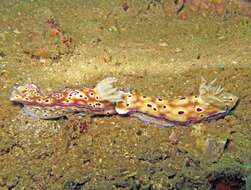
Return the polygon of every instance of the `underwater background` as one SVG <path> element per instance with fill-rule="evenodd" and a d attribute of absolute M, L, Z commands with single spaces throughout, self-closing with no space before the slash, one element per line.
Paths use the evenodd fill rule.
<path fill-rule="evenodd" d="M 85 0 L 1 0 L 0 15 L 0 189 L 40 189 L 60 189 L 69 190 L 92 189 L 115 189 L 119 190 L 136 189 L 152 190 L 205 189 L 228 190 L 251 189 L 251 37 L 251 1 L 211 0 Z M 116 77 L 118 81 L 116 86 L 126 89 L 132 89 L 151 96 L 172 97 L 197 94 L 202 76 L 209 81 L 215 79 L 228 91 L 239 97 L 239 102 L 235 109 L 225 118 L 210 122 L 204 122 L 187 127 L 180 126 L 168 128 L 142 122 L 136 119 L 118 116 L 104 117 L 95 117 L 90 121 L 85 117 L 76 117 L 68 119 L 46 120 L 37 120 L 22 113 L 20 105 L 13 104 L 9 99 L 10 93 L 15 85 L 31 82 L 37 85 L 45 92 L 49 92 L 67 87 L 92 87 L 105 77 Z"/>

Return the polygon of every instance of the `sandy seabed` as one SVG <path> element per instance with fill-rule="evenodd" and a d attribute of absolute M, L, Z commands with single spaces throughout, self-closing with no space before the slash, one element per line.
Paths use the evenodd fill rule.
<path fill-rule="evenodd" d="M 245 180 L 250 174 L 251 136 L 251 20 L 235 11 L 229 11 L 222 16 L 210 15 L 206 17 L 192 15 L 187 18 L 180 19 L 167 17 L 158 1 L 149 5 L 146 1 L 130 2 L 127 8 L 119 1 L 43 1 L 9 1 L 5 0 L 0 9 L 0 88 L 0 189 L 63 189 L 68 190 L 93 189 L 216 189 L 220 185 L 238 189 L 245 189 Z M 117 86 L 123 89 L 130 89 L 139 91 L 146 95 L 165 97 L 196 94 L 202 77 L 210 80 L 214 79 L 228 91 L 240 97 L 240 102 L 234 111 L 225 118 L 209 123 L 197 124 L 188 128 L 184 127 L 166 128 L 144 123 L 135 119 L 117 116 L 94 118 L 90 124 L 86 118 L 50 120 L 35 120 L 21 113 L 21 106 L 12 104 L 9 100 L 9 93 L 16 83 L 21 84 L 32 81 L 45 92 L 71 87 L 92 86 L 104 78 L 110 76 L 118 78 Z M 69 46 L 50 31 L 56 28 L 67 39 L 71 39 Z M 48 18 L 53 18 L 56 23 L 48 23 Z"/>

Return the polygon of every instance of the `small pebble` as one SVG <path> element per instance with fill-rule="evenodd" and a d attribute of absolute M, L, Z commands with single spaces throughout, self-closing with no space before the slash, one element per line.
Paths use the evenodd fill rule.
<path fill-rule="evenodd" d="M 16 28 L 13 32 L 16 34 L 20 34 L 21 32 L 17 29 Z"/>
<path fill-rule="evenodd" d="M 160 45 L 159 46 L 163 47 L 167 47 L 168 46 L 166 42 L 162 42 L 158 44 Z"/>
<path fill-rule="evenodd" d="M 220 65 L 219 63 L 219 68 L 222 70 L 226 69 L 225 68 L 225 66 L 222 62 Z"/>
<path fill-rule="evenodd" d="M 171 144 L 175 145 L 178 144 L 179 140 L 175 131 L 176 130 L 172 130 L 171 135 L 170 133 L 169 139 L 171 143 Z"/>

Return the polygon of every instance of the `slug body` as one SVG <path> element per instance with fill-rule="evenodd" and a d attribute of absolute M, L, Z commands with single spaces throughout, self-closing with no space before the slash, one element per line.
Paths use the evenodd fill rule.
<path fill-rule="evenodd" d="M 35 84 L 28 84 L 21 86 L 14 87 L 10 97 L 11 101 L 23 104 L 23 112 L 35 118 L 42 119 L 52 119 L 79 113 L 85 114 L 100 115 L 108 115 L 116 113 L 115 108 L 115 103 L 121 100 L 122 92 L 113 87 L 112 84 L 117 80 L 113 78 L 107 78 L 96 84 L 98 85 L 94 88 L 72 89 L 68 88 L 58 92 L 54 92 L 48 95 L 44 95 L 38 88 Z"/>
<path fill-rule="evenodd" d="M 220 86 L 216 87 L 214 84 L 216 80 L 209 83 L 203 79 L 199 91 L 199 95 L 195 96 L 182 97 L 177 99 L 170 100 L 166 100 L 159 98 L 143 96 L 139 94 L 135 93 L 130 93 L 124 94 L 122 98 L 123 100 L 117 103 L 116 108 L 117 113 L 123 115 L 127 115 L 138 118 L 142 121 L 164 126 L 169 127 L 179 125 L 189 126 L 190 124 L 217 119 L 223 117 L 227 114 L 234 108 L 237 103 L 238 99 L 236 96 L 226 92 Z"/>

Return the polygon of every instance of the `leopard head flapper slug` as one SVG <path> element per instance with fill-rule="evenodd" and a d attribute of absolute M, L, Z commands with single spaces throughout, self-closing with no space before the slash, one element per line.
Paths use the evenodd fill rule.
<path fill-rule="evenodd" d="M 19 103 L 23 105 L 23 112 L 35 118 L 44 119 L 50 119 L 57 118 L 77 113 L 99 115 L 108 115 L 116 113 L 115 108 L 115 103 L 121 100 L 123 93 L 114 88 L 112 84 L 117 80 L 114 78 L 106 78 L 97 84 L 95 88 L 89 88 L 75 89 L 67 88 L 61 91 L 55 92 L 48 95 L 44 95 L 35 84 L 28 84 L 14 87 L 10 97 L 11 101 Z"/>
<path fill-rule="evenodd" d="M 137 93 L 128 93 L 123 95 L 122 101 L 118 102 L 115 108 L 118 114 L 131 116 L 139 119 L 145 122 L 147 122 L 168 127 L 170 126 L 181 125 L 187 126 L 191 124 L 206 121 L 214 120 L 223 117 L 229 113 L 236 105 L 238 101 L 238 97 L 230 93 L 224 91 L 223 87 L 213 85 L 217 81 L 208 82 L 203 79 L 199 89 L 199 94 L 194 96 L 185 96 L 175 99 L 170 100 L 166 100 L 161 98 L 151 97 L 144 96 Z"/>

